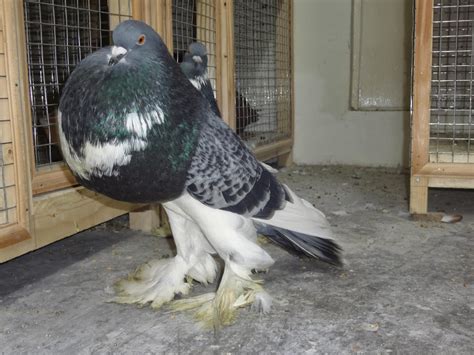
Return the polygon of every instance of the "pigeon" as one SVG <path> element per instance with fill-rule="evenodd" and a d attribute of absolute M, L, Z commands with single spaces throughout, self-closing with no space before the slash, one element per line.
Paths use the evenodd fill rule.
<path fill-rule="evenodd" d="M 128 20 L 118 25 L 113 32 L 113 46 L 102 48 L 89 55 L 77 65 L 65 84 L 59 106 L 59 135 L 63 156 L 79 183 L 90 189 L 118 200 L 136 203 L 161 203 L 167 213 L 177 251 L 173 258 L 153 260 L 138 268 L 135 273 L 117 282 L 115 302 L 128 304 L 149 305 L 155 309 L 165 305 L 176 311 L 190 311 L 205 324 L 214 326 L 233 323 L 240 307 L 250 307 L 265 313 L 271 309 L 272 298 L 265 290 L 261 281 L 251 277 L 254 271 L 269 269 L 275 260 L 257 243 L 257 231 L 293 252 L 337 265 L 341 264 L 341 249 L 334 239 L 330 226 L 323 213 L 278 181 L 271 168 L 258 161 L 237 135 L 211 108 L 204 96 L 198 93 L 170 55 L 160 36 L 149 26 L 140 21 Z M 195 281 L 206 285 L 216 280 L 217 274 L 216 254 L 223 262 L 223 272 L 216 292 L 185 298 Z"/>
<path fill-rule="evenodd" d="M 181 69 L 186 76 L 197 90 L 201 92 L 208 100 L 214 113 L 220 117 L 222 117 L 217 104 L 208 74 L 207 66 L 208 62 L 207 50 L 204 44 L 200 42 L 193 42 L 188 47 L 188 49 L 184 56 L 183 60 L 180 64 Z M 258 121 L 259 117 L 258 111 L 252 108 L 247 99 L 236 90 L 236 131 L 239 136 L 242 137 L 247 126 Z"/>
<path fill-rule="evenodd" d="M 182 71 L 194 86 L 208 101 L 213 111 L 217 116 L 222 117 L 217 104 L 212 86 L 208 76 L 208 67 L 207 69 L 208 61 L 207 50 L 204 44 L 200 42 L 193 42 L 188 47 L 188 49 L 184 56 L 183 60 L 180 65 Z"/>

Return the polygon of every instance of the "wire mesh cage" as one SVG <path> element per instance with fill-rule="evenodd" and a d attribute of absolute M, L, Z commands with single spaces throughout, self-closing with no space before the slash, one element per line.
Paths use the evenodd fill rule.
<path fill-rule="evenodd" d="M 173 55 L 178 62 L 181 62 L 188 47 L 193 42 L 199 41 L 207 47 L 208 61 L 208 75 L 215 92 L 216 90 L 216 55 L 217 51 L 216 46 L 216 5 L 214 0 L 172 0 L 172 20 L 173 42 Z"/>
<path fill-rule="evenodd" d="M 7 225 L 16 222 L 16 191 L 14 171 L 13 150 L 12 145 L 11 128 L 9 119 L 2 115 L 0 119 L 1 132 L 0 137 L 0 225 Z"/>
<path fill-rule="evenodd" d="M 62 161 L 57 133 L 57 111 L 61 90 L 67 78 L 76 65 L 86 56 L 99 48 L 111 44 L 111 32 L 118 23 L 131 17 L 131 0 L 24 0 L 24 14 L 30 102 L 31 108 L 34 152 L 36 167 L 47 166 Z"/>
<path fill-rule="evenodd" d="M 474 18 L 474 3 L 470 0 L 435 0 L 433 7 L 433 32 L 431 98 L 430 133 L 430 161 L 434 163 L 474 163 L 474 123 L 472 115 L 473 107 L 473 98 L 474 38 L 473 24 Z"/>
<path fill-rule="evenodd" d="M 261 0 L 257 1 L 235 0 L 234 5 L 234 42 L 235 64 L 236 102 L 236 128 L 239 135 L 252 146 L 256 147 L 291 137 L 291 72 L 290 5 L 288 0 Z"/>
<path fill-rule="evenodd" d="M 15 167 L 14 154 L 12 117 L 9 107 L 9 97 L 7 87 L 7 82 L 8 76 L 6 64 L 6 47 L 3 42 L 6 36 L 3 32 L 3 28 L 0 27 L 0 226 L 3 227 L 17 222 L 17 183 L 15 177 Z M 4 24 L 4 14 L 0 13 L 0 21 Z"/>

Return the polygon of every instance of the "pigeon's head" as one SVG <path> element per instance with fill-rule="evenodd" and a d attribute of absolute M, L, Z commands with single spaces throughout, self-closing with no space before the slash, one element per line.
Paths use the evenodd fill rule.
<path fill-rule="evenodd" d="M 136 54 L 151 51 L 158 53 L 163 50 L 167 52 L 166 47 L 159 35 L 153 30 L 154 29 L 141 21 L 131 20 L 127 20 L 118 25 L 113 32 L 113 40 L 115 47 L 113 48 L 119 48 L 114 52 L 119 53 L 120 57 L 126 56 L 133 52 Z"/>
<path fill-rule="evenodd" d="M 198 42 L 194 42 L 189 45 L 187 52 L 186 52 L 181 66 L 183 71 L 192 73 L 196 76 L 200 76 L 206 73 L 208 61 L 207 54 L 207 50 L 203 43 Z"/>

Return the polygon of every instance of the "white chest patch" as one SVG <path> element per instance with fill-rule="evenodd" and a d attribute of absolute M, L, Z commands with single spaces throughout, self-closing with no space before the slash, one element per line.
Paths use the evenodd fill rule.
<path fill-rule="evenodd" d="M 192 84 L 197 90 L 201 91 L 202 85 L 203 87 L 206 83 L 208 79 L 207 74 L 203 74 L 205 75 L 200 76 L 195 79 L 189 79 Z"/>
<path fill-rule="evenodd" d="M 144 114 L 140 115 L 137 113 L 129 113 L 126 118 L 125 124 L 128 131 L 137 134 L 137 136 L 141 138 L 145 138 L 148 132 L 154 124 L 160 124 L 164 123 L 164 114 L 162 110 L 158 108 L 157 110 Z"/>
<path fill-rule="evenodd" d="M 132 153 L 144 150 L 147 145 L 146 141 L 139 138 L 135 138 L 123 141 L 114 140 L 106 143 L 95 143 L 87 142 L 80 150 L 79 155 L 66 140 L 61 124 L 61 111 L 58 114 L 58 127 L 59 135 L 63 156 L 67 163 L 74 172 L 82 178 L 86 180 L 90 179 L 92 173 L 99 176 L 114 176 L 118 175 L 117 168 L 127 164 L 131 161 Z"/>

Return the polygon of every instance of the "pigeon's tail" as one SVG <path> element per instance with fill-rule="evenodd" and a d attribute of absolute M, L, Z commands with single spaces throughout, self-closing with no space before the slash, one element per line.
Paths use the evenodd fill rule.
<path fill-rule="evenodd" d="M 297 255 L 305 255 L 311 257 L 318 258 L 326 262 L 336 265 L 341 265 L 340 253 L 341 249 L 333 240 L 297 232 L 278 227 L 260 224 L 257 228 L 257 232 L 264 235 L 277 244 L 288 250 L 288 251 Z"/>
<path fill-rule="evenodd" d="M 329 263 L 338 265 L 342 264 L 341 257 L 341 249 L 337 243 L 333 240 L 331 230 L 328 222 L 324 214 L 309 203 L 295 195 L 286 185 L 285 188 L 289 199 L 283 209 L 275 211 L 272 217 L 268 219 L 260 219 L 254 218 L 255 224 L 257 228 L 257 232 L 266 236 L 276 243 L 294 253 L 311 257 L 318 258 Z"/>

